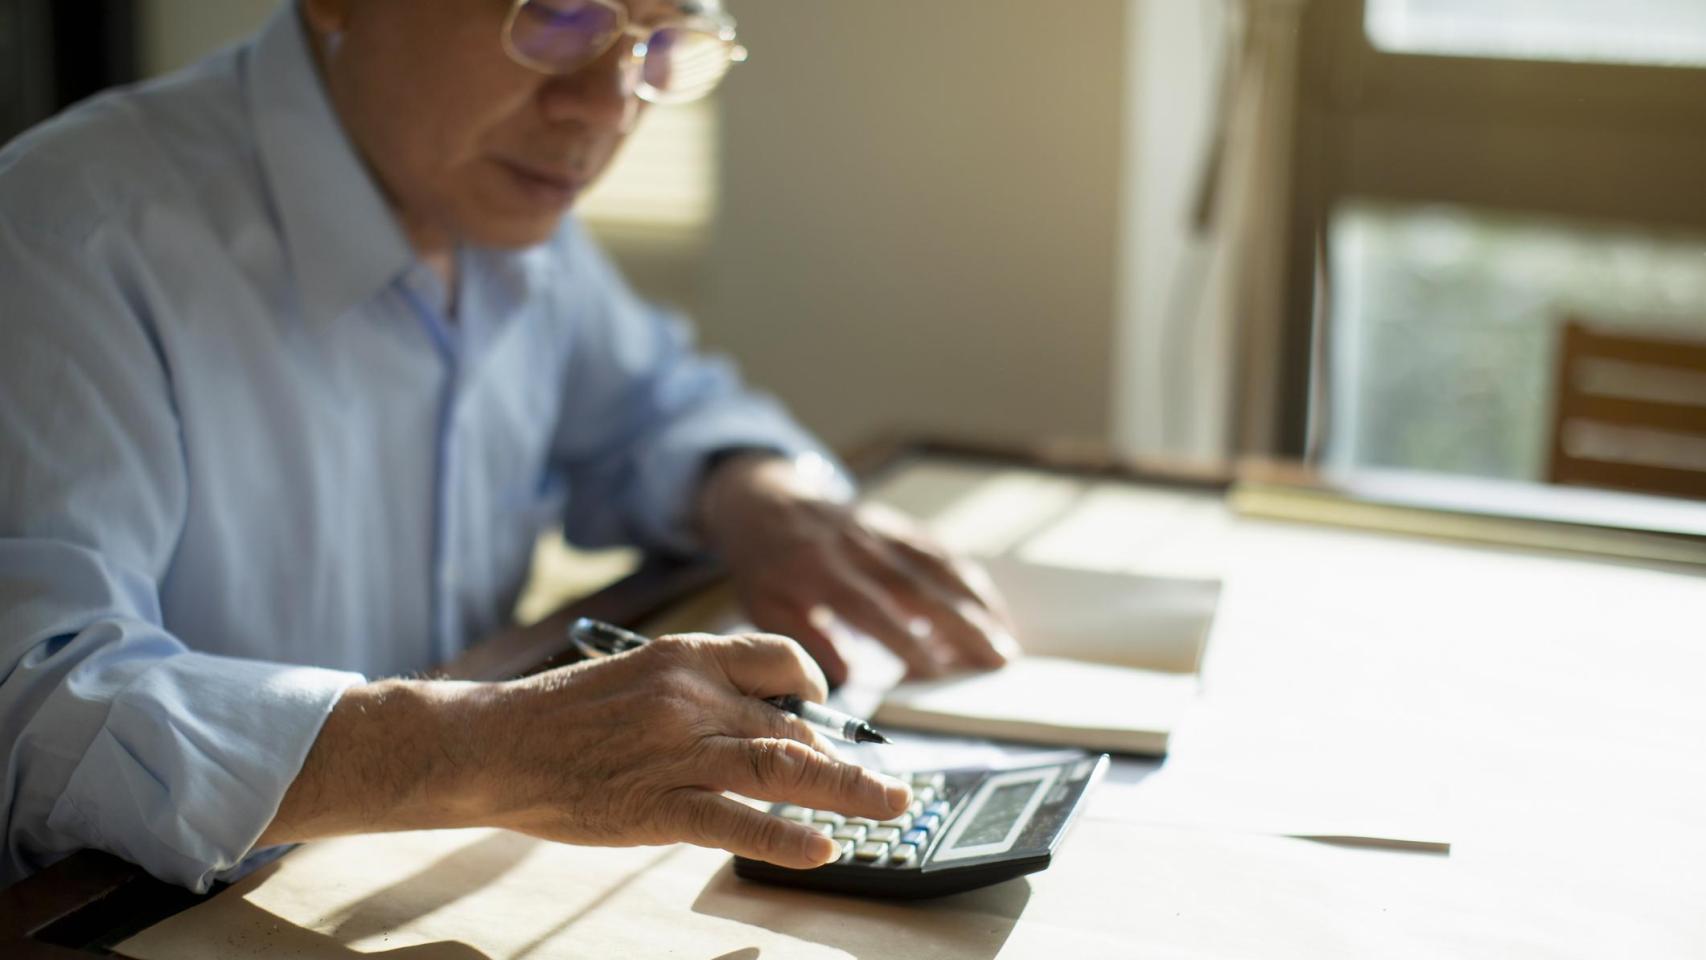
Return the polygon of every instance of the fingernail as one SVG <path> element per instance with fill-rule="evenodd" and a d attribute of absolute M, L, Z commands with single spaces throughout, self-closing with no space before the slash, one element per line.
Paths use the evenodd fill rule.
<path fill-rule="evenodd" d="M 993 644 L 985 651 L 984 658 L 986 666 L 997 667 L 1007 664 L 1017 650 L 1017 643 L 1008 635 L 998 633 Z"/>
<path fill-rule="evenodd" d="M 820 865 L 825 864 L 836 858 L 840 852 L 839 845 L 829 837 L 819 833 L 812 833 L 807 838 L 805 846 L 805 855 L 809 862 Z"/>
<path fill-rule="evenodd" d="M 891 810 L 898 811 L 904 810 L 911 803 L 912 795 L 910 786 L 903 782 L 890 778 L 884 777 L 885 784 L 884 791 L 885 798 Z"/>

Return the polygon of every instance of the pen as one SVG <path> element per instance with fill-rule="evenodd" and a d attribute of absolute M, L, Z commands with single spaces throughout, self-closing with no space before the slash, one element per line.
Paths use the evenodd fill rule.
<path fill-rule="evenodd" d="M 857 743 L 867 742 L 885 744 L 892 742 L 866 721 L 794 695 L 766 697 L 766 702 L 842 739 Z M 568 629 L 568 637 L 580 653 L 589 658 L 597 658 L 619 654 L 643 646 L 650 638 L 602 621 L 583 617 L 574 621 Z"/>

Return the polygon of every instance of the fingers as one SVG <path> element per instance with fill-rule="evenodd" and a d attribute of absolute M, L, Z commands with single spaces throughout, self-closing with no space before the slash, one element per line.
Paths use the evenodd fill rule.
<path fill-rule="evenodd" d="M 784 739 L 798 741 L 832 758 L 838 758 L 838 752 L 829 739 L 804 720 L 763 700 L 742 697 L 735 706 L 738 712 L 734 734 L 743 737 L 757 739 Z"/>
<path fill-rule="evenodd" d="M 718 775 L 714 785 L 760 800 L 786 802 L 880 820 L 899 815 L 911 801 L 911 789 L 902 782 L 879 775 L 860 766 L 826 756 L 796 740 L 768 738 L 748 739 L 724 738 L 708 748 L 707 759 Z"/>
<path fill-rule="evenodd" d="M 761 628 L 791 637 L 818 663 L 831 689 L 847 681 L 849 666 L 831 635 L 815 621 L 809 609 L 780 602 L 763 602 L 753 605 L 749 612 L 755 624 Z"/>
<path fill-rule="evenodd" d="M 959 662 L 987 669 L 1003 665 L 1016 647 L 1008 630 L 977 597 L 976 591 L 962 581 L 948 561 L 916 545 L 906 546 L 895 540 L 879 541 L 874 538 L 856 538 L 851 544 L 858 564 L 886 589 L 903 607 L 929 624 L 931 636 L 945 644 Z M 931 565 L 929 571 L 920 571 L 906 556 L 925 557 Z M 942 577 L 952 579 L 956 585 L 951 591 L 938 585 Z M 913 634 L 911 642 L 920 643 L 920 638 Z"/>
<path fill-rule="evenodd" d="M 886 778 L 858 766 L 835 760 L 793 739 L 763 738 L 753 739 L 723 738 L 708 751 L 707 762 L 717 774 L 710 785 L 764 801 L 781 801 L 883 820 L 901 814 L 911 801 L 911 790 L 904 783 Z M 674 793 L 665 813 L 677 819 L 680 838 L 697 845 L 724 849 L 736 854 L 796 869 L 808 869 L 831 861 L 839 854 L 839 845 L 815 830 L 754 809 L 705 789 L 683 789 Z"/>
<path fill-rule="evenodd" d="M 1005 629 L 997 625 L 987 611 L 967 601 L 956 601 L 942 595 L 926 584 L 912 587 L 907 599 L 931 627 L 930 636 L 944 643 L 953 653 L 958 662 L 981 668 L 994 668 L 1005 664 L 1009 658 L 1008 651 L 1016 646 Z"/>
<path fill-rule="evenodd" d="M 891 595 L 869 577 L 849 565 L 844 567 L 838 580 L 829 585 L 824 599 L 840 618 L 853 627 L 879 640 L 906 663 L 909 673 L 916 676 L 936 676 L 942 672 L 942 665 L 934 651 L 912 627 L 912 618 Z"/>
<path fill-rule="evenodd" d="M 968 560 L 950 557 L 938 549 L 902 537 L 889 542 L 905 567 L 920 572 L 930 583 L 954 598 L 969 601 L 986 611 L 997 625 L 1011 631 L 1011 618 L 1004 600 L 983 568 Z"/>
<path fill-rule="evenodd" d="M 678 820 L 681 839 L 699 846 L 724 849 L 739 856 L 765 861 L 793 869 L 810 869 L 827 863 L 839 856 L 839 845 L 832 839 L 803 825 L 757 810 L 715 793 L 694 789 L 677 792 L 666 814 Z"/>
<path fill-rule="evenodd" d="M 716 661 L 729 681 L 745 696 L 761 698 L 790 694 L 821 702 L 827 697 L 827 683 L 822 670 L 797 644 L 786 637 L 766 634 L 742 634 L 723 638 L 704 647 Z"/>
<path fill-rule="evenodd" d="M 992 582 L 980 567 L 962 558 L 955 557 L 917 529 L 916 525 L 904 515 L 876 505 L 867 505 L 857 514 L 868 534 L 874 552 L 888 560 L 888 554 L 912 575 L 928 582 L 950 597 L 966 600 L 988 610 L 1004 625 L 1007 619 L 1005 605 Z"/>

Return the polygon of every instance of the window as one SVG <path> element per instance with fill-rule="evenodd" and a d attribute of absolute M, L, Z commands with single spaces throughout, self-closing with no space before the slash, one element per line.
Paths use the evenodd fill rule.
<path fill-rule="evenodd" d="M 1591 62 L 1672 65 L 1706 65 L 1706 4 L 1698 0 L 1369 0 L 1366 15 L 1367 35 L 1378 50 L 1393 52 Z"/>
<path fill-rule="evenodd" d="M 1333 338 L 1329 361 L 1331 457 L 1336 464 L 1422 469 L 1524 480 L 1544 480 L 1558 323 L 1568 316 L 1585 316 L 1599 325 L 1706 337 L 1706 233 L 1594 224 L 1460 207 L 1351 203 L 1336 212 L 1332 226 Z"/>
<path fill-rule="evenodd" d="M 717 181 L 717 102 L 714 97 L 679 105 L 649 108 L 630 138 L 599 182 L 579 202 L 577 210 L 595 230 L 653 229 L 674 232 L 697 233 L 707 229 L 714 211 L 714 194 Z"/>
<path fill-rule="evenodd" d="M 1295 123 L 1279 425 L 1282 453 L 1313 455 L 1337 466 L 1395 467 L 1518 479 L 1544 479 L 1552 419 L 1554 365 L 1560 327 L 1572 315 L 1594 324 L 1698 339 L 1706 333 L 1706 2 L 1682 0 L 1311 0 L 1303 27 Z"/>

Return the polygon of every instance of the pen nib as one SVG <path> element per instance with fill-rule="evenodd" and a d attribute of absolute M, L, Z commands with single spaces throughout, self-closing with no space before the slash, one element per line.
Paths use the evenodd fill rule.
<path fill-rule="evenodd" d="M 855 730 L 855 742 L 864 743 L 891 744 L 892 742 L 887 737 L 867 725 Z"/>

